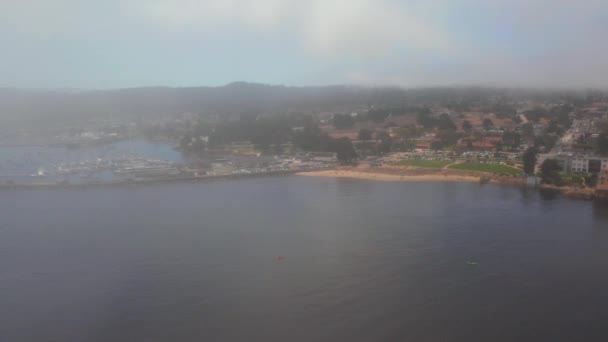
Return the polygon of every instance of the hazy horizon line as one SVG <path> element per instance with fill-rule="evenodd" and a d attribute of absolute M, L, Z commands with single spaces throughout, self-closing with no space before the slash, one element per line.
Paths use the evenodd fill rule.
<path fill-rule="evenodd" d="M 590 86 L 581 87 L 563 86 L 545 86 L 523 85 L 509 85 L 491 84 L 471 83 L 467 84 L 463 83 L 453 84 L 447 83 L 443 84 L 412 86 L 407 86 L 391 84 L 370 84 L 348 83 L 322 84 L 308 84 L 304 85 L 276 83 L 269 83 L 250 81 L 235 81 L 217 85 L 144 85 L 109 87 L 105 88 L 69 87 L 26 87 L 8 86 L 4 85 L 0 86 L 0 90 L 32 91 L 33 92 L 92 92 L 115 91 L 142 89 L 187 89 L 210 88 L 223 88 L 240 85 L 263 86 L 281 88 L 294 88 L 298 89 L 313 88 L 326 88 L 339 87 L 369 89 L 397 89 L 405 91 L 412 90 L 437 89 L 473 89 L 477 88 L 482 89 L 511 90 L 546 91 L 608 91 L 608 86 L 604 87 Z"/>

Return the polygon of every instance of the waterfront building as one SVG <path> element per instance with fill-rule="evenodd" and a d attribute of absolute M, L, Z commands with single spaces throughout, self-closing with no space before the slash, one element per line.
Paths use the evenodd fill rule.
<path fill-rule="evenodd" d="M 608 170 L 608 157 L 604 157 L 593 154 L 567 153 L 561 153 L 554 156 L 559 161 L 562 166 L 563 172 L 571 174 L 599 174 L 607 170 Z"/>

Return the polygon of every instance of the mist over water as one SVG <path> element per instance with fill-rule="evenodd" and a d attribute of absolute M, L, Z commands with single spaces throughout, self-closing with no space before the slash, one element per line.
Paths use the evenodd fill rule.
<path fill-rule="evenodd" d="M 0 192 L 0 305 L 0 341 L 478 341 L 598 341 L 605 330 L 606 287 L 608 275 L 603 271 L 608 253 L 608 206 L 510 187 L 456 183 L 401 183 L 306 177 L 276 177 L 202 183 L 162 184 L 142 187 L 36 190 L 7 190 Z"/>

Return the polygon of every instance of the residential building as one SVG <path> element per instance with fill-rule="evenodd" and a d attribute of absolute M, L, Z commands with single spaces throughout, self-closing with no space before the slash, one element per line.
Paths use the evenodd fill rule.
<path fill-rule="evenodd" d="M 592 154 L 566 153 L 560 153 L 555 156 L 562 166 L 564 173 L 585 174 L 599 174 L 607 170 L 608 170 L 608 157 L 603 157 Z"/>

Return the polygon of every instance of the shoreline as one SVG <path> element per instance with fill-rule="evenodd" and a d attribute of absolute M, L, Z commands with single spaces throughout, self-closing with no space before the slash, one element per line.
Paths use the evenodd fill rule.
<path fill-rule="evenodd" d="M 519 177 L 505 176 L 495 175 L 481 172 L 449 169 L 444 168 L 440 169 L 413 167 L 386 166 L 384 167 L 339 167 L 332 169 L 304 171 L 295 173 L 296 175 L 305 176 L 312 176 L 361 179 L 388 181 L 407 181 L 422 182 L 426 181 L 449 182 L 468 182 L 489 183 L 519 185 L 525 185 L 525 180 Z"/>
<path fill-rule="evenodd" d="M 336 167 L 312 170 L 286 170 L 247 174 L 232 174 L 208 176 L 196 176 L 164 177 L 126 181 L 81 183 L 49 183 L 17 184 L 0 184 L 0 191 L 13 190 L 62 189 L 100 187 L 131 186 L 141 186 L 151 184 L 157 184 L 183 182 L 199 182 L 259 177 L 282 176 L 291 175 L 311 177 L 322 177 L 356 179 L 380 181 L 419 182 L 456 182 L 505 185 L 527 187 L 525 180 L 519 177 L 502 176 L 480 172 L 470 171 L 390 166 L 377 168 L 363 167 Z M 558 187 L 552 185 L 540 184 L 530 188 L 542 190 L 559 192 L 564 196 L 571 199 L 594 200 L 608 200 L 605 194 L 599 194 L 592 188 Z"/>
<path fill-rule="evenodd" d="M 426 182 L 430 181 L 437 182 L 480 182 L 480 177 L 465 175 L 435 174 L 421 174 L 413 175 L 403 174 L 405 175 L 397 174 L 365 171 L 361 170 L 353 170 L 335 169 L 333 170 L 311 171 L 298 172 L 294 175 L 302 176 L 325 177 L 360 179 L 384 181 L 395 181 L 418 182 Z"/>
<path fill-rule="evenodd" d="M 18 190 L 25 189 L 29 190 L 46 189 L 64 189 L 79 188 L 102 187 L 131 186 L 138 186 L 152 184 L 158 184 L 184 182 L 199 182 L 219 180 L 225 180 L 245 178 L 261 177 L 280 176 L 292 175 L 300 171 L 298 170 L 282 170 L 280 171 L 274 171 L 257 173 L 243 174 L 231 174 L 207 176 L 187 176 L 165 177 L 157 177 L 146 179 L 128 180 L 108 182 L 72 183 L 34 183 L 0 184 L 0 190 Z"/>
<path fill-rule="evenodd" d="M 340 167 L 335 169 L 297 172 L 294 174 L 299 176 L 343 178 L 382 181 L 417 182 L 457 182 L 505 185 L 528 187 L 525 180 L 519 177 L 500 176 L 481 172 L 449 170 L 441 169 L 409 168 L 395 168 L 397 167 L 377 168 Z M 555 191 L 561 193 L 565 198 L 584 200 L 604 199 L 604 197 L 597 194 L 595 189 L 587 188 L 565 187 L 559 187 L 543 184 L 539 184 L 530 188 L 548 191 Z"/>

